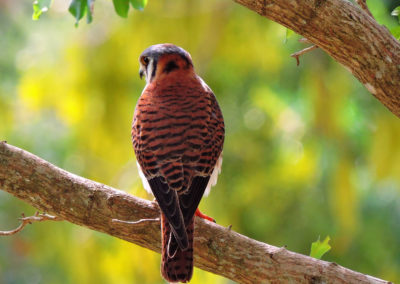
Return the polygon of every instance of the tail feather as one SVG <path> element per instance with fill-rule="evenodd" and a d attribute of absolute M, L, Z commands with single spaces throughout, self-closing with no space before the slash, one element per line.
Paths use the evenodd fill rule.
<path fill-rule="evenodd" d="M 174 236 L 171 231 L 170 225 L 164 215 L 165 214 L 161 214 L 162 245 L 162 252 L 161 273 L 163 278 L 169 282 L 180 282 L 184 283 L 189 282 L 192 276 L 193 270 L 193 244 L 194 222 L 194 218 L 190 221 L 186 228 L 188 239 L 188 248 L 184 250 L 180 249 Z"/>

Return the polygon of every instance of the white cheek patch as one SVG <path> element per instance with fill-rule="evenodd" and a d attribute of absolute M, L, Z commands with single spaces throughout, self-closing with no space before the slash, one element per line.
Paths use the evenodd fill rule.
<path fill-rule="evenodd" d="M 148 193 L 153 194 L 150 186 L 147 179 L 146 178 L 143 172 L 142 171 L 140 166 L 138 162 L 136 162 L 137 164 L 137 166 L 140 178 L 141 178 L 142 182 L 144 188 Z"/>
<path fill-rule="evenodd" d="M 151 58 L 147 66 L 146 71 L 146 80 L 147 84 L 149 84 L 152 78 L 151 77 L 154 70 L 154 60 L 152 59 Z"/>
<path fill-rule="evenodd" d="M 208 196 L 211 190 L 211 187 L 216 185 L 217 183 L 218 176 L 221 172 L 222 163 L 223 159 L 222 156 L 222 152 L 215 166 L 209 181 L 205 191 L 204 196 Z"/>

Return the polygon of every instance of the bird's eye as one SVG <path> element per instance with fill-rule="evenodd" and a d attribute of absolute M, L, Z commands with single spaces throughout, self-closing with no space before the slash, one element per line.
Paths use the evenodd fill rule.
<path fill-rule="evenodd" d="M 142 63 L 145 65 L 147 65 L 149 62 L 149 58 L 147 57 L 143 57 L 142 59 Z"/>

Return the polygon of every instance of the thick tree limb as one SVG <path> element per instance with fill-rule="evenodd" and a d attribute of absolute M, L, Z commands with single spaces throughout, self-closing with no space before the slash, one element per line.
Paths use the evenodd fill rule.
<path fill-rule="evenodd" d="M 400 44 L 385 27 L 378 24 L 366 11 L 349 1 L 339 0 L 305 0 L 301 1 L 285 0 L 233 0 L 236 2 L 254 11 L 263 16 L 281 24 L 286 27 L 305 37 L 330 55 L 337 61 L 343 65 L 383 104 L 396 115 L 400 118 Z M 364 4 L 365 0 L 360 0 L 359 3 Z"/>
<path fill-rule="evenodd" d="M 37 208 L 67 221 L 99 231 L 128 241 L 160 253 L 160 233 L 159 222 L 154 222 L 154 218 L 158 218 L 159 210 L 155 203 L 134 197 L 126 193 L 96 182 L 80 177 L 56 167 L 34 155 L 0 141 L 0 189 L 4 190 Z M 240 283 L 389 283 L 389 282 L 349 270 L 334 263 L 319 260 L 253 240 L 222 226 L 196 218 L 195 226 L 195 265 L 200 268 L 231 279 Z M 153 221 L 134 223 L 114 221 L 116 220 L 135 221 L 142 219 L 151 219 Z"/>

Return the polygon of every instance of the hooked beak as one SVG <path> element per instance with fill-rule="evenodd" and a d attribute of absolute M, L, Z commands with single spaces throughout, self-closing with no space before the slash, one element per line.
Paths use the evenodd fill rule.
<path fill-rule="evenodd" d="M 146 67 L 141 64 L 140 63 L 139 73 L 140 79 L 143 79 L 143 76 L 145 76 Z"/>

